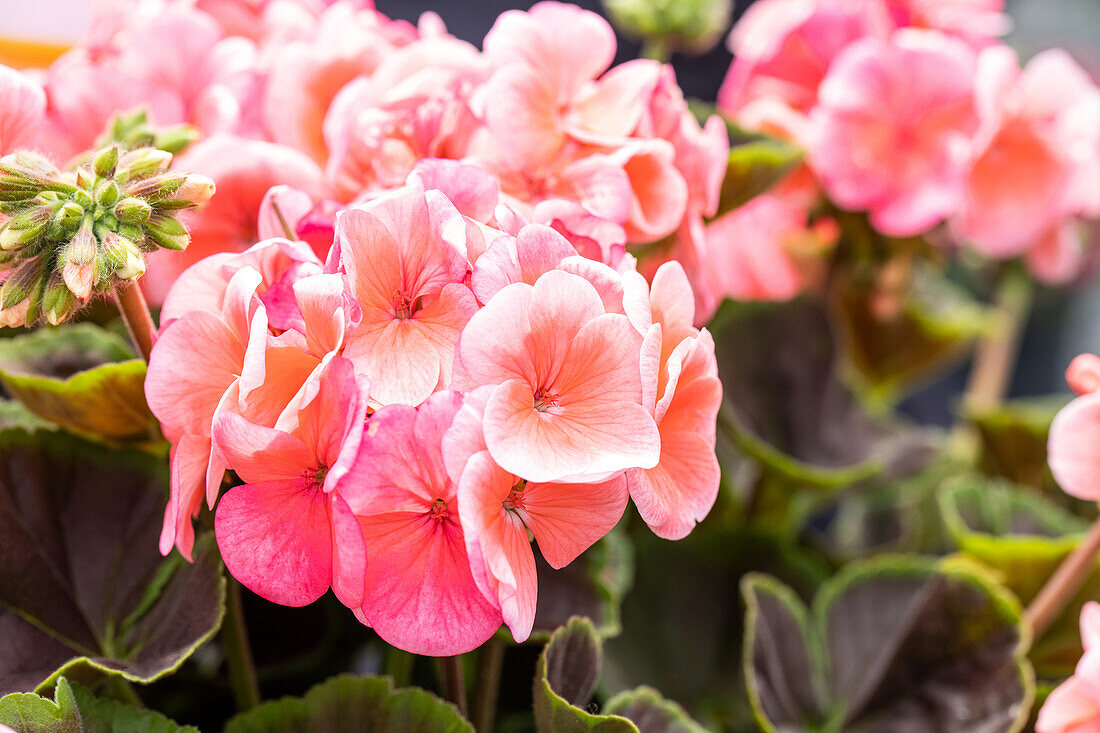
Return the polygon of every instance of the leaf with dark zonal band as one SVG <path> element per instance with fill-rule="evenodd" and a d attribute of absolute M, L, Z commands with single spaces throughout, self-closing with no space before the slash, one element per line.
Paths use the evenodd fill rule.
<path fill-rule="evenodd" d="M 352 675 L 340 675 L 315 686 L 300 698 L 288 697 L 264 703 L 231 719 L 226 726 L 225 733 L 311 733 L 315 731 L 336 733 L 473 733 L 473 727 L 463 719 L 455 707 L 423 689 L 409 688 L 394 690 L 391 677 L 359 677 Z"/>
<path fill-rule="evenodd" d="M 134 707 L 115 700 L 95 697 L 90 691 L 74 683 L 72 689 L 83 723 L 84 733 L 123 733 L 131 731 L 135 733 L 199 733 L 198 729 L 192 726 L 182 726 L 157 711 Z M 59 687 L 64 678 L 60 678 L 58 682 Z"/>
<path fill-rule="evenodd" d="M 990 569 L 1007 588 L 1024 604 L 1031 602 L 1055 570 L 1080 541 L 1090 523 L 1056 505 L 1036 490 L 978 476 L 960 478 L 945 487 L 939 497 L 945 523 L 962 554 Z M 1088 601 L 1100 597 L 1100 565 L 1096 565 L 1066 606 L 1028 653 L 1039 678 L 1056 680 L 1070 675 L 1082 653 L 1078 624 L 1081 607 Z"/>
<path fill-rule="evenodd" d="M 40 431 L 32 435 L 13 430 L 0 433 L 0 542 L 0 662 L 0 692 L 42 689 L 52 684 L 60 673 L 79 681 L 91 681 L 105 673 L 117 673 L 132 681 L 147 682 L 173 670 L 219 628 L 224 603 L 224 582 L 212 540 L 197 542 L 193 565 L 176 556 L 162 558 L 156 548 L 167 494 L 167 471 L 162 462 L 139 452 L 110 451 L 61 432 Z"/>
<path fill-rule="evenodd" d="M 1064 496 L 1054 481 L 1047 462 L 1047 441 L 1051 423 L 1056 413 L 1068 403 L 1069 396 L 1056 395 L 1047 397 L 1012 400 L 995 407 L 984 409 L 968 408 L 964 416 L 976 429 L 980 442 L 980 470 L 987 475 L 1005 478 L 1015 483 L 1043 489 L 1060 498 Z"/>
<path fill-rule="evenodd" d="M 604 705 L 605 714 L 624 717 L 630 720 L 644 733 L 705 733 L 705 729 L 690 718 L 680 705 L 664 698 L 654 689 L 645 686 L 617 694 Z"/>
<path fill-rule="evenodd" d="M 145 363 L 135 357 L 123 339 L 91 324 L 43 329 L 0 341 L 0 383 L 10 395 L 21 402 L 35 415 L 71 431 L 116 440 L 146 440 L 157 434 L 156 422 L 146 404 L 144 393 Z"/>
<path fill-rule="evenodd" d="M 1027 643 L 1016 601 L 972 563 L 894 556 L 851 565 L 821 587 L 810 610 L 787 588 L 769 576 L 749 575 L 741 584 L 747 607 L 744 662 L 749 693 L 760 726 L 771 732 L 869 733 L 904 730 L 915 733 L 1019 731 L 1026 722 L 1034 692 L 1033 673 L 1024 655 Z"/>
<path fill-rule="evenodd" d="M 720 418 L 734 443 L 764 468 L 764 478 L 789 486 L 837 489 L 875 477 L 890 479 L 912 475 L 925 466 L 935 454 L 940 439 L 934 432 L 870 416 L 835 374 L 835 340 L 823 307 L 805 298 L 784 303 L 735 303 L 727 301 L 713 325 L 719 347 L 717 357 L 726 397 Z M 778 492 L 789 499 L 790 490 Z"/>

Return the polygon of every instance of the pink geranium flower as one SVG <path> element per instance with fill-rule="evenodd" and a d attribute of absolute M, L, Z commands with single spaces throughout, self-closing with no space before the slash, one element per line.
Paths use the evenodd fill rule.
<path fill-rule="evenodd" d="M 1080 619 L 1080 632 L 1084 653 L 1077 665 L 1074 675 L 1057 687 L 1047 698 L 1039 712 L 1035 727 L 1036 733 L 1094 733 L 1100 729 L 1100 604 L 1092 600 L 1082 607 Z"/>
<path fill-rule="evenodd" d="M 417 409 L 406 405 L 387 405 L 371 417 L 345 494 L 365 537 L 368 556 L 365 595 L 355 615 L 389 643 L 412 653 L 440 656 L 460 654 L 482 645 L 501 624 L 500 609 L 481 592 L 471 573 L 464 536 L 464 527 L 454 485 L 443 464 L 441 441 L 461 404 L 461 394 L 450 392 L 435 393 Z"/>
<path fill-rule="evenodd" d="M 720 476 L 715 450 L 717 412 L 723 395 L 710 333 L 694 329 L 694 298 L 685 272 L 676 261 L 661 265 L 650 287 L 640 275 L 628 272 L 624 277 L 624 306 L 633 325 L 645 336 L 642 347 L 643 403 L 652 413 L 660 433 L 661 451 L 659 463 L 651 468 L 633 468 L 626 471 L 631 496 L 643 519 L 659 537 L 679 540 L 707 515 L 717 496 Z"/>
<path fill-rule="evenodd" d="M 1067 382 L 1079 395 L 1056 415 L 1051 425 L 1048 442 L 1048 461 L 1052 472 L 1060 487 L 1069 494 L 1090 501 L 1100 500 L 1100 441 L 1100 392 L 1096 391 L 1100 383 L 1100 358 L 1090 354 L 1083 354 L 1074 359 L 1066 373 Z"/>
<path fill-rule="evenodd" d="M 359 448 L 367 406 L 367 384 L 356 380 L 351 362 L 336 356 L 306 382 L 273 428 L 257 425 L 234 413 L 219 413 L 213 424 L 213 438 L 223 462 L 246 483 L 229 490 L 219 501 L 215 518 L 215 533 L 226 567 L 235 578 L 262 597 L 282 605 L 301 606 L 317 600 L 330 586 L 342 603 L 356 609 L 363 599 L 366 558 L 364 538 L 344 496 L 345 486 L 359 480 L 351 472 Z"/>
<path fill-rule="evenodd" d="M 434 391 L 449 385 L 456 342 L 463 327 L 477 308 L 475 297 L 466 284 L 465 221 L 439 191 L 426 192 L 414 185 L 359 207 L 341 212 L 336 229 L 342 261 L 353 295 L 362 311 L 362 321 L 352 333 L 345 353 L 374 384 L 372 400 L 380 405 L 395 403 L 417 405 Z"/>
<path fill-rule="evenodd" d="M 532 481 L 596 480 L 628 467 L 653 468 L 660 455 L 660 439 L 653 419 L 642 406 L 639 355 L 641 338 L 623 315 L 608 314 L 597 290 L 590 282 L 570 273 L 552 271 L 540 277 L 534 286 L 520 283 L 503 288 L 471 318 L 459 341 L 455 367 L 458 387 L 494 386 L 485 409 L 485 437 L 490 455 L 504 470 Z"/>
<path fill-rule="evenodd" d="M 1022 71 L 1013 50 L 999 46 L 985 50 L 979 58 L 976 92 L 981 123 L 976 135 L 974 160 L 968 172 L 961 210 L 952 222 L 954 236 L 987 256 L 1001 259 L 1019 256 L 1039 246 L 1058 247 L 1056 236 L 1061 224 L 1081 214 L 1100 215 L 1100 92 L 1086 72 L 1061 50 L 1049 50 L 1034 57 Z"/>
<path fill-rule="evenodd" d="M 956 210 L 962 192 L 970 151 L 969 137 L 975 126 L 973 103 L 974 51 L 961 41 L 932 31 L 901 30 L 886 41 L 870 37 L 852 44 L 836 58 L 820 88 L 820 99 L 810 118 L 815 129 L 809 160 L 829 196 L 842 207 L 868 210 L 875 229 L 892 236 L 907 236 L 922 233 Z"/>
<path fill-rule="evenodd" d="M 475 580 L 482 592 L 499 603 L 503 619 L 520 643 L 530 636 L 536 608 L 537 580 L 535 561 L 528 535 L 529 530 L 544 557 L 553 568 L 560 569 L 609 532 L 620 520 L 628 499 L 625 476 L 620 472 L 606 481 L 588 484 L 528 482 L 500 468 L 489 455 L 482 430 L 485 406 L 493 388 L 486 386 L 470 392 L 443 440 L 443 455 L 448 473 L 457 483 L 458 507 L 464 519 L 465 541 Z"/>

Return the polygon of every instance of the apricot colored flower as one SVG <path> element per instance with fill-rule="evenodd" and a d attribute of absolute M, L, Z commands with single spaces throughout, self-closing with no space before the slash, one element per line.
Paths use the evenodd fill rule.
<path fill-rule="evenodd" d="M 594 481 L 628 467 L 652 468 L 658 461 L 661 442 L 653 419 L 642 406 L 639 355 L 641 339 L 624 315 L 608 314 L 595 286 L 577 275 L 553 270 L 540 277 L 533 286 L 522 283 L 506 286 L 471 318 L 459 341 L 455 366 L 455 385 L 468 390 L 481 385 L 495 386 L 486 403 L 484 429 L 489 454 L 504 470 L 532 481 Z"/>

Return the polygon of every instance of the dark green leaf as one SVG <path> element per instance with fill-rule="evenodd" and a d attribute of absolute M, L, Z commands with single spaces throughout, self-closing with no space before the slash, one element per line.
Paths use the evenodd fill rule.
<path fill-rule="evenodd" d="M 1005 478 L 1015 483 L 1043 489 L 1055 494 L 1061 494 L 1052 477 L 1047 462 L 1047 441 L 1053 416 L 1068 402 L 1068 397 L 1060 396 L 1014 400 L 993 408 L 981 410 L 970 408 L 964 417 L 976 428 L 980 441 L 979 468 L 988 476 Z"/>
<path fill-rule="evenodd" d="M 230 720 L 224 733 L 311 733 L 318 730 L 327 733 L 359 733 L 363 731 L 374 733 L 473 733 L 473 727 L 464 720 L 454 706 L 419 688 L 394 689 L 390 677 L 359 677 L 352 675 L 340 675 L 313 687 L 301 698 L 288 697 L 265 703 Z"/>
<path fill-rule="evenodd" d="M 0 341 L 0 384 L 37 416 L 71 431 L 98 436 L 113 440 L 145 440 L 156 434 L 156 422 L 146 405 L 144 394 L 145 363 L 134 358 L 126 343 L 119 337 L 88 323 L 58 328 L 48 328 Z"/>
<path fill-rule="evenodd" d="M 556 629 L 565 625 L 572 616 L 584 616 L 594 621 L 600 634 L 604 638 L 618 634 L 620 629 L 620 608 L 623 595 L 629 590 L 633 577 L 633 559 L 630 541 L 621 530 L 616 528 L 565 568 L 557 571 L 550 567 L 535 548 L 539 591 L 532 637 L 533 641 L 543 641 Z"/>
<path fill-rule="evenodd" d="M 84 728 L 72 689 L 65 679 L 60 678 L 55 690 L 54 702 L 32 693 L 13 693 L 0 698 L 0 725 L 5 725 L 20 733 L 83 733 Z"/>
<path fill-rule="evenodd" d="M 725 177 L 722 184 L 717 217 L 743 205 L 755 197 L 765 192 L 780 181 L 802 161 L 803 151 L 798 147 L 781 140 L 761 137 L 731 148 Z"/>
<path fill-rule="evenodd" d="M 1018 731 L 1025 724 L 1034 692 L 1031 668 L 1024 657 L 1027 643 L 1016 601 L 972 563 L 894 556 L 851 565 L 821 587 L 810 615 L 795 596 L 773 580 L 757 578 L 745 582 L 745 593 L 752 618 L 746 628 L 745 662 L 750 692 L 760 723 L 767 729 L 865 733 L 902 730 L 920 732 Z"/>
<path fill-rule="evenodd" d="M 597 731 L 601 733 L 638 733 L 638 728 L 628 720 L 618 716 L 593 714 L 585 709 L 599 677 L 602 658 L 601 642 L 596 630 L 588 619 L 575 617 L 552 634 L 538 660 L 534 685 L 534 698 L 536 725 L 539 733 L 567 733 Z"/>
<path fill-rule="evenodd" d="M 781 500 L 790 502 L 791 487 L 836 490 L 870 478 L 895 479 L 916 473 L 932 459 L 939 443 L 939 435 L 894 421 L 871 417 L 835 374 L 835 342 L 823 307 L 806 299 L 780 303 L 756 304 L 726 304 L 715 327 L 719 370 L 724 385 L 726 402 L 720 415 L 727 432 L 739 448 L 763 466 L 765 483 Z"/>
<path fill-rule="evenodd" d="M 916 382 L 963 358 L 976 339 L 988 331 L 993 319 L 965 290 L 949 281 L 941 271 L 919 261 L 906 267 L 902 284 L 892 282 L 889 266 L 878 270 L 877 276 L 864 282 L 856 278 L 848 278 L 833 289 L 836 295 L 833 301 L 841 329 L 846 354 L 870 392 L 879 402 L 892 403 Z"/>
<path fill-rule="evenodd" d="M 630 691 L 622 692 L 607 701 L 603 709 L 606 714 L 624 717 L 630 720 L 644 733 L 705 733 L 705 729 L 691 719 L 679 704 L 665 699 L 654 689 L 643 686 Z"/>
<path fill-rule="evenodd" d="M 0 434 L 0 522 L 6 529 L 0 536 L 0 634 L 0 691 L 29 690 L 50 685 L 62 672 L 71 679 L 93 679 L 106 672 L 144 683 L 173 670 L 218 628 L 223 610 L 224 584 L 215 547 L 210 539 L 196 543 L 194 565 L 159 556 L 157 546 L 167 489 L 167 473 L 162 462 L 142 453 L 109 450 L 62 433 L 6 431 Z"/>
<path fill-rule="evenodd" d="M 98 698 L 81 686 L 74 684 L 72 688 L 76 703 L 83 721 L 83 733 L 199 733 L 198 729 L 192 726 L 181 726 L 158 712 L 147 709 L 140 709 L 114 700 Z"/>
<path fill-rule="evenodd" d="M 807 596 L 826 578 L 831 568 L 787 536 L 753 529 L 725 529 L 708 518 L 686 541 L 672 542 L 655 537 L 644 527 L 633 537 L 637 561 L 635 585 L 623 601 L 623 633 L 605 642 L 604 690 L 621 691 L 649 683 L 684 705 L 697 721 L 714 730 L 753 730 L 740 661 L 743 616 L 738 586 L 745 573 L 762 570 L 778 577 Z"/>
<path fill-rule="evenodd" d="M 1055 505 L 1036 491 L 978 477 L 961 478 L 946 487 L 940 498 L 944 521 L 963 555 L 984 565 L 1025 605 L 1033 600 L 1048 578 L 1080 541 L 1088 526 L 1088 522 Z M 1040 678 L 1059 679 L 1071 673 L 1082 652 L 1077 621 L 1083 604 L 1100 596 L 1100 568 L 1098 564 L 1042 637 L 1035 641 L 1029 656 Z"/>

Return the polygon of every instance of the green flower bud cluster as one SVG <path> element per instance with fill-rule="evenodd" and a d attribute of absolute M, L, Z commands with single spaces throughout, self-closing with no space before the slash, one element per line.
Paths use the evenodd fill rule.
<path fill-rule="evenodd" d="M 180 212 L 207 202 L 214 192 L 214 183 L 205 176 L 169 171 L 174 155 L 162 149 L 147 146 L 128 150 L 113 142 L 86 156 L 76 170 L 61 172 L 42 156 L 22 151 L 0 159 L 0 213 L 8 218 L 0 226 L 0 325 L 23 326 L 43 319 L 55 325 L 69 319 L 91 296 L 108 292 L 121 282 L 137 280 L 146 271 L 145 254 L 160 248 L 183 250 L 189 243 L 188 231 L 176 217 Z"/>
<path fill-rule="evenodd" d="M 694 55 L 702 54 L 713 48 L 728 30 L 733 7 L 733 0 L 603 0 L 604 7 L 613 24 L 627 36 L 644 41 L 649 55 L 666 62 L 673 52 L 678 51 Z"/>
<path fill-rule="evenodd" d="M 123 151 L 147 147 L 155 148 L 177 156 L 199 139 L 199 133 L 194 127 L 184 124 L 163 128 L 158 128 L 149 123 L 146 108 L 138 108 L 128 112 L 116 114 L 108 123 L 105 132 L 96 140 L 95 147 L 100 150 L 116 142 Z"/>

